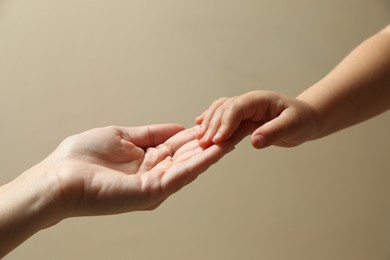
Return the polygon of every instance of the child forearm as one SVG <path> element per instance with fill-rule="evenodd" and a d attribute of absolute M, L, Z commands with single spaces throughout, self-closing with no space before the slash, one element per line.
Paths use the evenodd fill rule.
<path fill-rule="evenodd" d="M 390 108 L 390 26 L 387 26 L 385 29 L 366 40 L 355 49 L 332 71 L 323 79 L 302 93 L 297 98 L 310 104 L 319 114 L 321 123 L 320 130 L 315 138 L 319 138 L 330 134 L 347 127 L 363 121 L 385 111 Z"/>

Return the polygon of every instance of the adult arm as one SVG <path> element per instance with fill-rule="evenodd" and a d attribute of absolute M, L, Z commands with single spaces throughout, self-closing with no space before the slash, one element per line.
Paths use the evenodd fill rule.
<path fill-rule="evenodd" d="M 0 187 L 0 259 L 24 241 L 37 232 L 53 225 L 66 218 L 77 216 L 115 214 L 140 210 L 151 210 L 156 208 L 168 197 L 195 179 L 210 166 L 235 147 L 231 141 L 204 149 L 200 147 L 194 135 L 194 128 L 184 130 L 180 125 L 154 125 L 129 128 L 116 126 L 94 129 L 65 139 L 54 152 L 41 162 L 29 169 L 9 183 Z"/>

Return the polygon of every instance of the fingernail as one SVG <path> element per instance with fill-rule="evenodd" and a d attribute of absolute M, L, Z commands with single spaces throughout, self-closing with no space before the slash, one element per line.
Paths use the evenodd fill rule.
<path fill-rule="evenodd" d="M 205 138 L 203 138 L 199 140 L 199 146 L 204 149 L 207 149 L 210 145 L 211 144 L 207 141 L 203 139 Z"/>
<path fill-rule="evenodd" d="M 213 138 L 212 141 L 215 143 L 219 141 L 221 137 L 221 133 L 219 132 L 217 132 Z"/>
<path fill-rule="evenodd" d="M 201 126 L 197 126 L 197 127 L 194 132 L 195 133 L 195 137 L 200 140 L 202 137 L 202 131 Z"/>
<path fill-rule="evenodd" d="M 266 142 L 265 138 L 264 136 L 259 134 L 259 135 L 254 136 L 254 140 L 255 142 L 256 148 L 260 148 L 264 147 L 264 146 Z"/>
<path fill-rule="evenodd" d="M 210 137 L 208 133 L 207 135 L 203 136 L 202 141 L 205 143 L 209 142 Z"/>
<path fill-rule="evenodd" d="M 202 134 L 204 134 L 206 130 L 206 126 L 203 124 L 201 125 L 200 125 L 199 129 L 199 133 Z"/>

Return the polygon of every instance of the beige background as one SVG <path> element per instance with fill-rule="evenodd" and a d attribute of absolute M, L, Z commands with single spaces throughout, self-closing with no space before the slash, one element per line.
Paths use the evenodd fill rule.
<path fill-rule="evenodd" d="M 390 22 L 390 0 L 359 0 L 297 1 L 247 0 L 233 1 L 211 0 L 186 1 L 62 0 L 0 0 L 0 137 L 1 183 L 7 182 L 48 155 L 64 137 L 91 128 L 113 124 L 132 126 L 154 123 L 177 122 L 191 127 L 196 116 L 218 97 L 237 95 L 256 89 L 270 89 L 294 96 L 321 78 L 360 42 Z M 260 151 L 253 150 L 246 139 L 235 150 L 191 185 L 176 194 L 156 211 L 132 213 L 116 216 L 69 219 L 50 229 L 40 232 L 9 255 L 6 259 L 263 259 L 272 260 L 341 259 L 345 260 L 390 259 L 390 170 L 389 150 L 390 114 L 386 113 L 369 121 L 326 138 L 293 149 L 271 148 Z"/>

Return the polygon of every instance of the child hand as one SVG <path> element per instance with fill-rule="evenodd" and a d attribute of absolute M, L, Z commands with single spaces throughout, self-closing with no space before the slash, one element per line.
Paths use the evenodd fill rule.
<path fill-rule="evenodd" d="M 196 118 L 196 123 L 200 125 L 197 136 L 202 147 L 207 147 L 213 143 L 220 143 L 230 138 L 240 127 L 244 121 L 251 121 L 260 125 L 252 134 L 251 139 L 252 145 L 256 148 L 262 148 L 271 145 L 275 145 L 285 147 L 290 147 L 298 145 L 312 138 L 316 132 L 318 125 L 318 113 L 308 104 L 300 100 L 269 91 L 252 91 L 236 97 L 226 98 L 221 98 L 213 102 L 209 108 Z"/>

